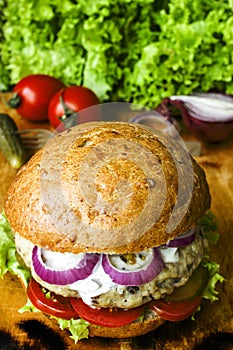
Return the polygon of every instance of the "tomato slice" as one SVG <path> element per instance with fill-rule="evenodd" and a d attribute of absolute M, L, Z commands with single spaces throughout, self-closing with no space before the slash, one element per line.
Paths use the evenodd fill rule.
<path fill-rule="evenodd" d="M 33 305 L 39 310 L 49 315 L 65 319 L 69 319 L 73 318 L 76 319 L 80 317 L 78 315 L 72 307 L 69 301 L 69 298 L 59 296 L 52 293 L 51 298 L 47 298 L 42 290 L 41 286 L 32 278 L 29 283 L 27 290 L 28 296 Z"/>
<path fill-rule="evenodd" d="M 111 308 L 113 309 L 105 308 L 93 308 L 87 305 L 83 302 L 81 298 L 70 298 L 71 304 L 81 318 L 91 323 L 96 325 L 108 327 L 110 328 L 123 326 L 128 324 L 132 322 L 138 318 L 142 313 L 144 309 L 143 305 L 135 308 L 126 310 L 118 308 Z"/>
<path fill-rule="evenodd" d="M 154 301 L 149 304 L 151 309 L 157 313 L 160 317 L 166 320 L 174 322 L 181 321 L 187 318 L 193 314 L 198 308 L 200 305 L 202 297 L 200 296 L 196 298 L 191 300 L 187 300 L 180 302 L 171 302 L 163 300 Z"/>
<path fill-rule="evenodd" d="M 54 293 L 51 293 L 51 298 L 47 298 L 39 284 L 32 278 L 29 283 L 27 291 L 29 299 L 35 307 L 46 314 L 65 319 L 69 319 L 74 318 L 74 319 L 81 318 L 93 324 L 112 328 L 126 325 L 136 320 L 143 312 L 145 306 L 144 305 L 131 309 L 126 310 L 118 308 L 92 308 L 84 303 L 81 298 L 67 298 L 59 296 Z M 197 310 L 200 305 L 202 297 L 200 296 L 194 299 L 177 302 L 169 301 L 165 299 L 151 302 L 146 305 L 155 312 L 162 318 L 174 322 L 181 321 L 189 317 Z"/>

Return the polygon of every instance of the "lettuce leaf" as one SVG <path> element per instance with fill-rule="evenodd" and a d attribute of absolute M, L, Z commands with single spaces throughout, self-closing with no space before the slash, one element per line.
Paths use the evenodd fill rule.
<path fill-rule="evenodd" d="M 76 344 L 79 340 L 83 339 L 87 339 L 89 334 L 89 329 L 88 331 L 89 324 L 88 322 L 80 318 L 81 319 L 75 319 L 65 320 L 60 318 L 52 317 L 50 317 L 56 319 L 57 322 L 61 330 L 67 329 L 71 333 L 71 337 L 75 342 Z"/>
<path fill-rule="evenodd" d="M 209 282 L 203 293 L 203 298 L 210 300 L 212 302 L 219 299 L 218 298 L 217 295 L 218 295 L 218 291 L 216 290 L 216 286 L 217 282 L 223 283 L 222 282 L 224 281 L 224 277 L 220 274 L 219 269 L 220 268 L 219 264 L 216 263 L 211 261 L 203 261 L 202 263 L 204 267 L 205 267 L 208 269 L 210 277 L 209 278 Z"/>
<path fill-rule="evenodd" d="M 220 265 L 217 263 L 210 260 L 208 254 L 210 250 L 211 244 L 216 244 L 219 238 L 219 233 L 215 230 L 217 230 L 218 224 L 216 216 L 210 211 L 209 211 L 199 220 L 199 224 L 201 228 L 201 232 L 208 242 L 208 246 L 206 248 L 206 253 L 202 261 L 202 265 L 209 271 L 209 280 L 208 284 L 203 293 L 203 298 L 208 299 L 212 302 L 218 299 L 217 294 L 218 296 L 218 291 L 216 290 L 216 286 L 217 282 L 222 283 L 225 279 L 220 273 Z"/>
<path fill-rule="evenodd" d="M 29 270 L 20 265 L 17 259 L 16 254 L 16 249 L 15 245 L 12 231 L 9 223 L 3 211 L 0 215 L 0 277 L 2 278 L 5 273 L 9 271 L 13 274 L 17 275 L 26 287 L 31 276 Z"/>
<path fill-rule="evenodd" d="M 0 69 L 5 74 L 0 74 L 0 87 L 9 88 L 24 76 L 35 73 L 49 74 L 61 79 L 68 85 L 82 84 L 92 89 L 102 101 L 125 101 L 151 108 L 159 104 L 163 98 L 173 95 L 187 95 L 196 91 L 207 91 L 212 88 L 233 94 L 232 37 L 233 13 L 231 0 L 179 0 L 97 0 L 93 1 L 89 0 L 37 0 L 33 2 L 25 0 L 8 0 L 3 3 L 0 20 L 0 30 L 1 34 L 0 49 L 1 62 Z"/>
<path fill-rule="evenodd" d="M 217 232 L 218 224 L 216 216 L 210 211 L 209 211 L 199 220 L 199 224 L 201 228 L 202 232 L 210 245 L 213 244 L 217 243 L 217 242 L 219 238 L 219 233 Z"/>
<path fill-rule="evenodd" d="M 36 308 L 31 302 L 29 298 L 28 297 L 26 304 L 19 309 L 18 312 L 20 313 L 29 312 L 40 313 L 41 311 Z"/>

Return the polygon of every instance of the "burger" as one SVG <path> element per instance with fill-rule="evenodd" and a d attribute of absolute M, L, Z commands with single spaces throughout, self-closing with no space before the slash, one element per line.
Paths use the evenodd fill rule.
<path fill-rule="evenodd" d="M 1 216 L 1 236 L 10 254 L 6 255 L 4 272 L 8 270 L 18 275 L 24 283 L 31 306 L 54 318 L 62 329 L 68 328 L 76 341 L 90 335 L 117 338 L 133 337 L 147 333 L 162 325 L 166 321 L 174 322 L 186 319 L 199 309 L 203 296 L 216 299 L 213 281 L 219 280 L 218 265 L 207 260 L 210 239 L 214 238 L 215 222 L 210 211 L 210 193 L 204 172 L 181 143 L 159 132 L 153 132 L 137 124 L 122 122 L 91 122 L 72 127 L 57 134 L 19 170 L 8 191 Z"/>

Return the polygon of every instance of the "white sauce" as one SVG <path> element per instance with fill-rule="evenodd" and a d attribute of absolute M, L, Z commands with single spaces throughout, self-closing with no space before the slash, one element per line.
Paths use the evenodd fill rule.
<path fill-rule="evenodd" d="M 178 248 L 168 247 L 160 247 L 159 250 L 161 254 L 164 261 L 164 263 L 174 263 L 178 262 L 179 258 L 179 252 Z"/>
<path fill-rule="evenodd" d="M 91 275 L 87 278 L 83 280 L 78 281 L 68 286 L 73 290 L 77 290 L 79 294 L 85 303 L 89 305 L 92 305 L 91 297 L 95 297 L 108 291 L 115 285 L 109 275 L 106 274 L 102 267 L 101 260 L 101 258 L 95 267 Z"/>
<path fill-rule="evenodd" d="M 42 259 L 47 266 L 51 269 L 58 270 L 70 269 L 77 265 L 84 256 L 83 252 L 79 254 L 65 253 L 53 252 L 48 250 L 42 249 L 41 248 L 41 253 Z"/>

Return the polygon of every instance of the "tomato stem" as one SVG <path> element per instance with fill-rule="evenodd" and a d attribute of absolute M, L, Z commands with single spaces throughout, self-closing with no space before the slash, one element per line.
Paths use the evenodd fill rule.
<path fill-rule="evenodd" d="M 60 121 L 63 121 L 67 118 L 74 114 L 74 111 L 70 109 L 69 108 L 66 104 L 63 98 L 62 93 L 60 96 L 60 102 L 64 110 L 64 115 L 58 119 L 62 120 Z"/>
<path fill-rule="evenodd" d="M 14 93 L 12 97 L 8 100 L 10 101 L 6 101 L 6 104 L 11 108 L 16 109 L 20 106 L 21 102 L 21 97 L 16 93 Z"/>

